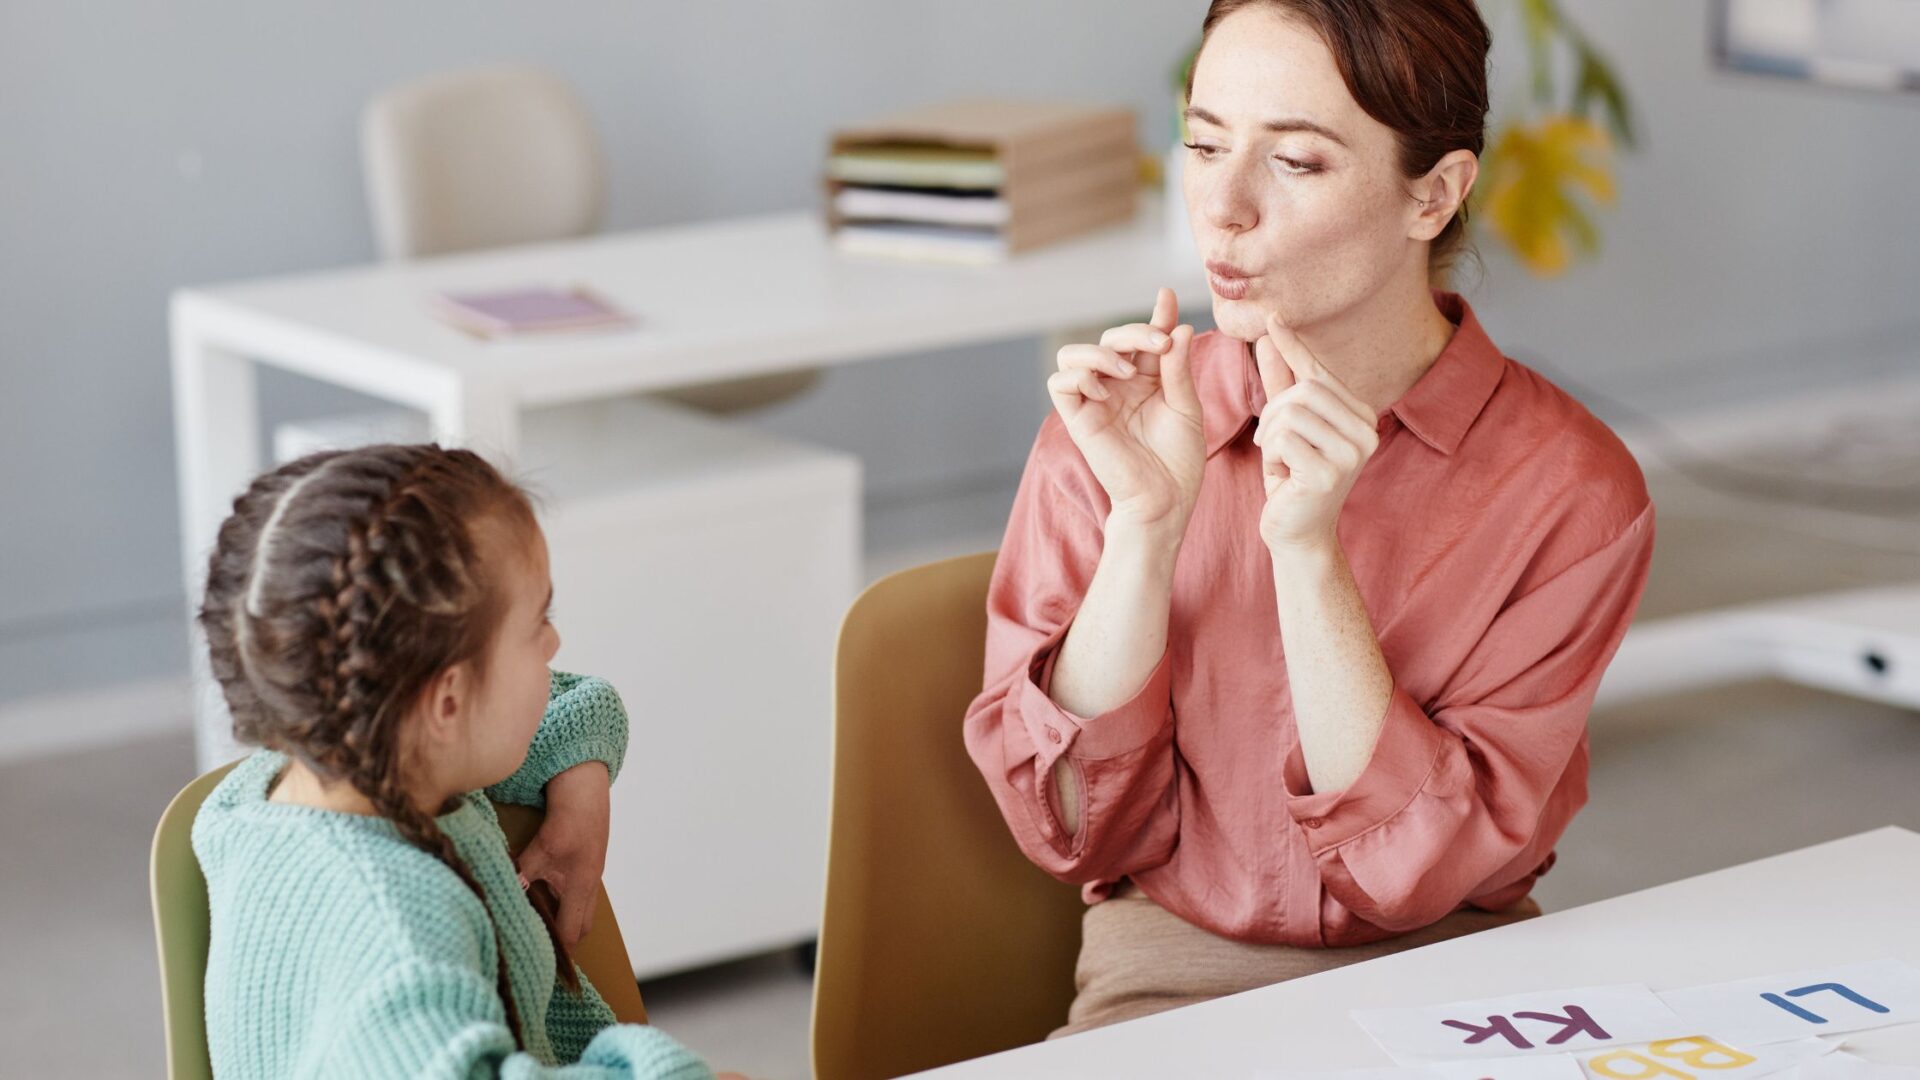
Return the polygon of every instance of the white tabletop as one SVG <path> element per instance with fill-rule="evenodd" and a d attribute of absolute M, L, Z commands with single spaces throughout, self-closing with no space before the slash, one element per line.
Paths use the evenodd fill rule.
<path fill-rule="evenodd" d="M 1263 1070 L 1390 1066 L 1393 1062 L 1347 1015 L 1350 1009 L 1421 1005 L 1591 985 L 1642 982 L 1657 991 L 1815 967 L 1892 957 L 1920 966 L 1920 833 L 1889 827 L 1383 958 L 1218 1000 L 921 1074 L 956 1079 L 966 1077 L 1231 1077 Z M 1920 1065 L 1920 1024 L 1852 1035 L 1848 1042 L 1883 1060 Z M 1670 822 L 1670 835 L 1685 836 L 1686 822 Z M 1798 791 L 1782 797 L 1820 797 Z"/>
<path fill-rule="evenodd" d="M 1162 284 L 1177 288 L 1189 313 L 1206 310 L 1208 296 L 1191 250 L 1172 256 L 1159 198 L 1143 195 L 1141 211 L 1127 223 L 978 268 L 848 256 L 834 249 L 817 214 L 791 213 L 709 222 L 471 254 L 186 290 L 175 296 L 175 313 L 221 344 L 326 380 L 406 401 L 412 387 L 480 382 L 527 407 L 1038 333 L 1110 318 L 1135 306 L 1144 315 Z M 639 319 L 635 329 L 485 342 L 436 319 L 430 300 L 440 292 L 572 283 L 590 287 Z"/>

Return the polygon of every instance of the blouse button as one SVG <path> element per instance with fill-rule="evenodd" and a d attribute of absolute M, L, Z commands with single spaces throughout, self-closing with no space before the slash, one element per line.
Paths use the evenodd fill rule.
<path fill-rule="evenodd" d="M 1324 824 L 1324 820 L 1319 817 L 1311 817 L 1306 819 L 1303 823 L 1308 829 L 1318 829 Z"/>
<path fill-rule="evenodd" d="M 1057 729 L 1050 727 L 1046 729 L 1048 738 L 1050 742 L 1057 744 L 1061 742 L 1061 736 Z"/>

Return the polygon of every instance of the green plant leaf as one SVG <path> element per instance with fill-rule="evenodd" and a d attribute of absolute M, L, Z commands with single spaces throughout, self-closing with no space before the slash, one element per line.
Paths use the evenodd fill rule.
<path fill-rule="evenodd" d="M 1607 132 L 1586 117 L 1570 114 L 1552 114 L 1533 124 L 1514 124 L 1504 129 L 1485 158 L 1479 205 L 1494 232 L 1530 270 L 1545 277 L 1559 274 L 1571 263 L 1572 249 L 1588 255 L 1598 250 L 1599 235 L 1584 203 L 1610 204 L 1615 198 L 1613 179 L 1607 167 L 1609 140 Z"/>
<path fill-rule="evenodd" d="M 1201 49 L 1201 42 L 1197 41 L 1173 70 L 1173 84 L 1176 94 L 1174 122 L 1176 140 L 1184 143 L 1191 139 L 1184 114 L 1188 104 L 1186 89 L 1191 72 Z"/>
<path fill-rule="evenodd" d="M 1577 39 L 1575 43 L 1578 60 L 1574 94 L 1571 111 L 1575 114 L 1585 116 L 1597 100 L 1613 136 L 1624 146 L 1631 148 L 1636 144 L 1630 106 L 1623 88 L 1603 57 L 1585 41 Z"/>
<path fill-rule="evenodd" d="M 1190 73 L 1196 61 L 1202 44 L 1196 41 L 1183 57 L 1172 69 L 1172 81 L 1175 91 L 1184 93 Z"/>
<path fill-rule="evenodd" d="M 1563 24 L 1554 0 L 1520 0 L 1520 10 L 1529 53 L 1533 95 L 1537 104 L 1548 105 L 1554 97 L 1552 71 L 1552 38 Z"/>

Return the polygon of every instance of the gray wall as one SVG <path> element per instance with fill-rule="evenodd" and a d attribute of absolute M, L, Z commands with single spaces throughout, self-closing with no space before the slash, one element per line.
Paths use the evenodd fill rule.
<path fill-rule="evenodd" d="M 373 256 L 358 169 L 357 124 L 361 103 L 381 86 L 446 67 L 519 59 L 548 66 L 576 84 L 602 128 L 613 178 L 609 227 L 628 228 L 813 205 L 825 136 L 835 124 L 913 100 L 985 92 L 1125 101 L 1141 107 L 1143 133 L 1168 130 L 1170 69 L 1198 20 L 1191 4 L 1133 4 L 1122 19 L 1111 2 L 943 4 L 861 0 L 729 4 L 361 2 L 71 5 L 4 0 L 0 15 L 0 379 L 0 490 L 6 498 L 0 580 L 0 699 L 183 667 L 164 301 L 174 285 L 360 262 Z M 838 373 L 815 397 L 763 422 L 864 453 L 881 493 L 1017 468 L 1039 413 L 1031 341 Z M 263 380 L 269 418 L 314 411 L 345 398 L 290 379 Z"/>
<path fill-rule="evenodd" d="M 1604 221 L 1603 256 L 1551 282 L 1533 279 L 1492 254 L 1478 307 L 1509 354 L 1549 356 L 1560 369 L 1645 406 L 1675 410 L 1732 398 L 1779 394 L 1901 367 L 1920 372 L 1920 202 L 1911 193 L 1920 174 L 1920 94 L 1877 94 L 1717 72 L 1709 62 L 1708 6 L 1701 0 L 1576 0 L 1566 5 L 1612 57 L 1639 106 L 1644 146 L 1621 160 L 1619 205 Z M 1517 75 L 1518 55 L 1502 51 L 1496 65 Z"/>
<path fill-rule="evenodd" d="M 357 110 L 376 88 L 439 68 L 510 59 L 545 64 L 578 85 L 604 132 L 614 179 L 610 226 L 625 228 L 812 205 L 821 146 L 835 123 L 906 102 L 982 92 L 1124 101 L 1142 111 L 1142 137 L 1158 148 L 1170 132 L 1170 68 L 1197 29 L 1201 0 L 925 3 L 837 0 L 721 4 L 237 3 L 79 5 L 5 0 L 0 12 L 0 540 L 0 700 L 183 668 L 164 300 L 172 286 L 366 261 L 372 254 L 356 159 Z M 1542 354 L 1610 391 L 1666 404 L 1786 390 L 1914 360 L 1920 240 L 1920 102 L 1720 76 L 1708 70 L 1702 0 L 1583 0 L 1570 5 L 1616 57 L 1641 105 L 1647 150 L 1622 166 L 1622 206 L 1606 221 L 1607 255 L 1553 283 L 1532 281 L 1491 250 L 1485 280 L 1469 293 L 1509 352 Z M 839 371 L 818 394 L 759 421 L 789 433 L 862 452 L 876 498 L 1006 479 L 1023 457 L 1040 409 L 1029 341 Z M 346 398 L 284 378 L 264 385 L 268 419 L 336 409 Z M 1497 35 L 1510 31 L 1503 0 L 1490 0 Z M 1511 83 L 1511 55 L 1502 50 L 1495 71 Z"/>

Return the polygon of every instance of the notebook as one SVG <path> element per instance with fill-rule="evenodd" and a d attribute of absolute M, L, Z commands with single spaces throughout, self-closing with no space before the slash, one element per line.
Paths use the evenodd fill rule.
<path fill-rule="evenodd" d="M 963 228 L 888 222 L 847 223 L 833 232 L 833 242 L 838 250 L 852 255 L 896 257 L 922 261 L 982 265 L 1004 260 L 1008 254 L 1007 242 L 997 230 Z"/>
<path fill-rule="evenodd" d="M 491 338 L 530 333 L 632 325 L 633 317 L 584 288 L 535 286 L 495 290 L 441 294 L 436 299 L 436 313 L 460 328 L 483 337 Z"/>
<path fill-rule="evenodd" d="M 1009 207 L 1005 201 L 988 193 L 963 195 L 935 193 L 936 188 L 924 193 L 883 188 L 847 186 L 833 194 L 833 209 L 846 221 L 913 221 L 972 226 L 1001 226 L 1009 221 Z"/>
<path fill-rule="evenodd" d="M 997 188 L 1004 181 L 1004 167 L 991 151 L 926 146 L 877 145 L 842 150 L 833 154 L 828 161 L 828 174 L 831 179 L 848 183 L 919 187 L 938 187 L 979 190 Z"/>

